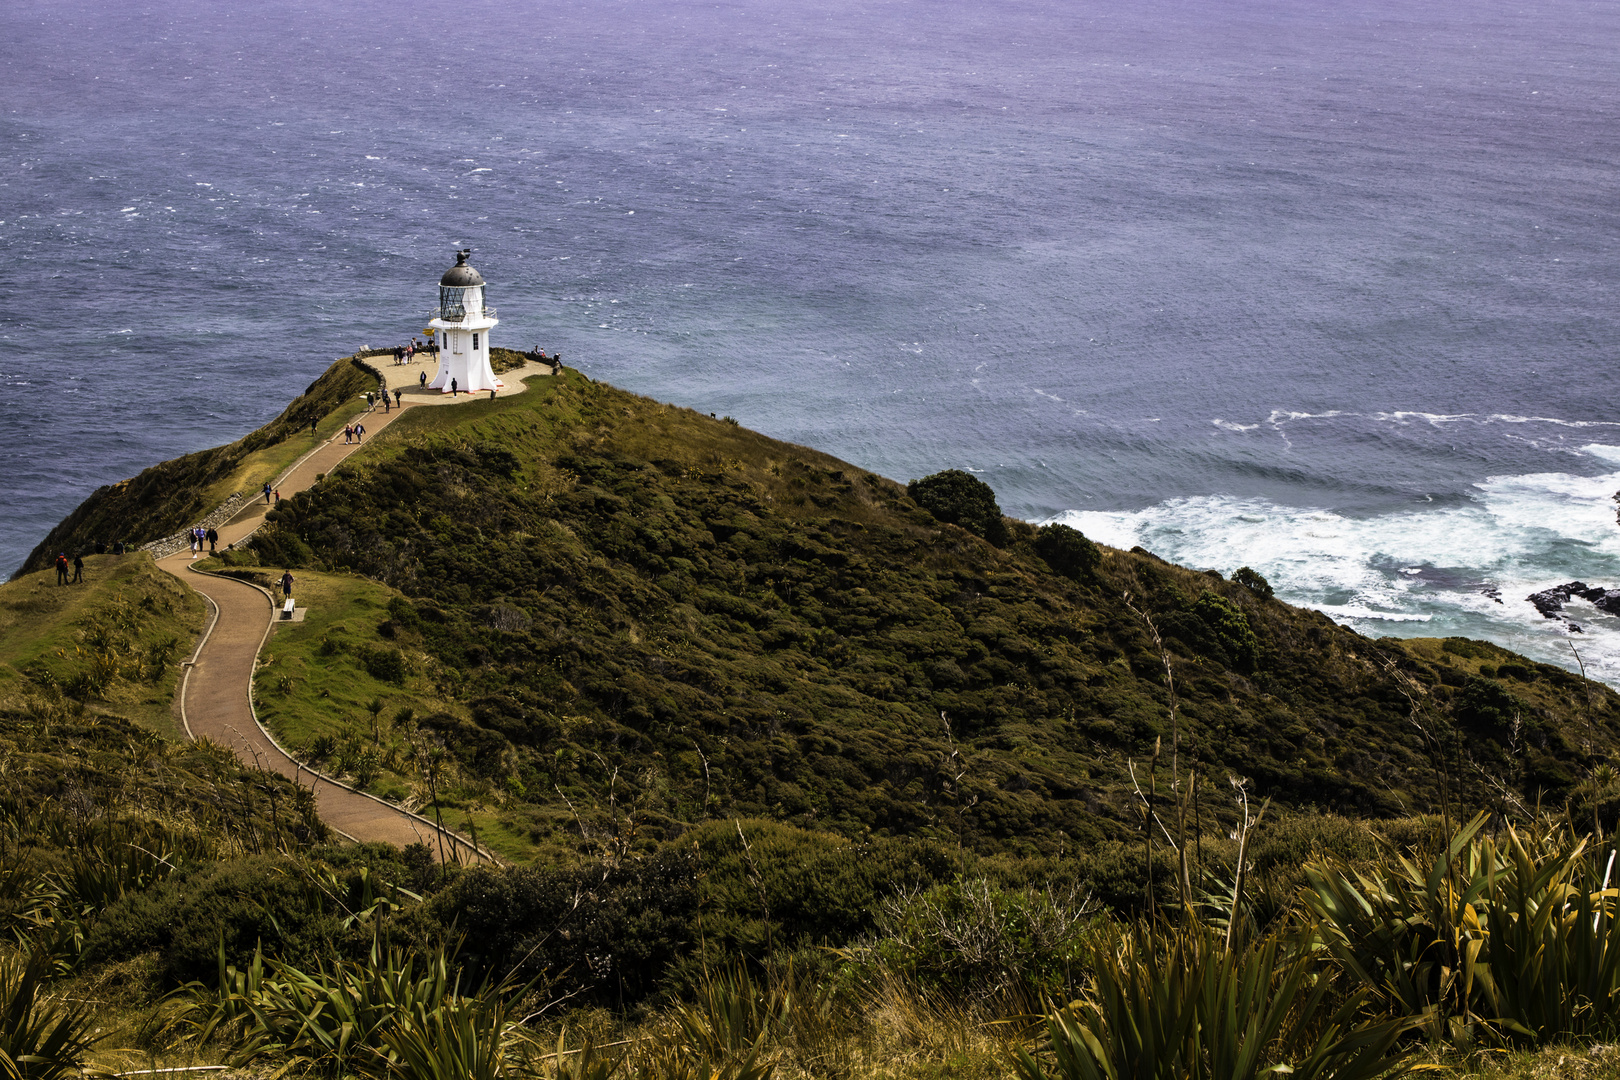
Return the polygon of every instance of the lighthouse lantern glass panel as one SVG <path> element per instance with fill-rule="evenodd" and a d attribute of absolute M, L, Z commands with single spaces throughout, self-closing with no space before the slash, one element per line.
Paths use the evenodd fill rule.
<path fill-rule="evenodd" d="M 469 289 L 464 287 L 440 287 L 440 318 L 450 322 L 465 318 L 466 313 L 464 298 Z"/>

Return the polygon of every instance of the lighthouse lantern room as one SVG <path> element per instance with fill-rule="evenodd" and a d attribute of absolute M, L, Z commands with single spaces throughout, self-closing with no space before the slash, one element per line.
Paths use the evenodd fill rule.
<path fill-rule="evenodd" d="M 457 263 L 442 276 L 440 284 L 440 303 L 428 325 L 438 339 L 439 359 L 437 375 L 428 385 L 445 393 L 486 391 L 503 388 L 505 384 L 496 377 L 491 367 L 489 333 L 498 323 L 495 307 L 485 305 L 485 282 L 480 273 L 467 263 L 468 250 L 457 251 Z"/>

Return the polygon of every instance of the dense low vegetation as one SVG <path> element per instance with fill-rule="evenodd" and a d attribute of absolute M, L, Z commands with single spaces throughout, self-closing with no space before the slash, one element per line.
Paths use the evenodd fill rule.
<path fill-rule="evenodd" d="M 926 836 L 983 852 L 1057 853 L 1140 833 L 1138 787 L 1176 757 L 1221 790 L 1228 774 L 1251 778 L 1255 791 L 1297 808 L 1381 817 L 1442 808 L 1447 786 L 1532 804 L 1576 795 L 1615 739 L 1616 696 L 1574 675 L 1482 644 L 1375 642 L 1266 596 L 1251 570 L 1246 585 L 1168 565 L 1145 552 L 1102 551 L 1071 530 L 1004 520 L 1000 548 L 918 506 L 898 484 L 727 423 L 643 400 L 570 373 L 511 399 L 406 415 L 373 448 L 274 512 L 244 561 L 354 573 L 393 589 L 365 663 L 380 671 L 397 655 L 455 707 L 416 722 L 436 732 L 464 774 L 504 794 L 508 831 L 578 853 L 652 845 L 712 817 L 761 816 L 848 835 Z M 1198 803 L 1196 829 L 1226 832 L 1234 812 L 1230 797 L 1214 795 Z M 976 480 L 959 473 L 939 497 L 963 503 Z M 1167 660 L 1175 682 L 1174 713 L 1165 686 Z"/>
<path fill-rule="evenodd" d="M 632 864 L 470 871 L 436 867 L 426 852 L 322 847 L 307 805 L 252 798 L 264 786 L 214 747 L 169 752 L 170 776 L 93 786 L 77 804 L 56 795 L 0 805 L 5 858 L 2 918 L 16 946 L 0 949 L 0 1047 L 23 1077 L 66 1076 L 91 1061 L 128 1068 L 214 1061 L 304 1075 L 421 1078 L 524 1076 L 741 1077 L 1257 1077 L 1276 1073 L 1339 1078 L 1394 1076 L 1422 1063 L 1495 1075 L 1607 1075 L 1620 1018 L 1620 933 L 1611 854 L 1559 821 L 1403 823 L 1411 847 L 1399 849 L 1364 829 L 1345 856 L 1320 853 L 1295 865 L 1304 883 L 1279 906 L 1196 860 L 1193 881 L 1203 898 L 1151 918 L 1119 918 L 1061 887 L 1009 884 L 1006 865 L 956 864 L 971 872 L 919 885 L 952 863 L 952 852 L 885 845 L 805 863 L 828 838 L 766 823 L 736 821 L 729 854 L 721 824 L 703 827 L 690 846 Z M 58 753 L 86 738 L 111 754 L 154 750 L 137 732 L 68 729 Z M 1297 821 L 1258 828 L 1242 839 L 1257 846 L 1310 833 Z M 836 951 L 795 948 L 792 930 L 851 935 Z M 220 801 L 242 812 L 209 818 Z"/>
<path fill-rule="evenodd" d="M 180 730 L 173 697 L 183 660 L 190 654 L 204 623 L 203 601 L 142 555 L 86 557 L 82 583 L 56 586 L 54 570 L 27 574 L 0 586 L 0 706 L 19 708 L 29 699 L 65 700 L 93 715 L 121 718 L 171 736 Z"/>
<path fill-rule="evenodd" d="M 92 586 L 58 588 L 37 574 L 0 587 L 0 930 L 0 1061 L 14 1076 L 57 1077 L 88 1061 L 133 1068 L 220 1062 L 278 1072 L 375 1077 L 1045 1077 L 1391 1075 L 1421 1064 L 1504 1075 L 1585 1075 L 1620 1035 L 1620 939 L 1611 837 L 1620 823 L 1620 781 L 1609 762 L 1620 717 L 1609 689 L 1478 641 L 1372 641 L 1280 602 L 1250 568 L 1197 572 L 1001 516 L 991 489 L 952 471 L 900 485 L 823 455 L 564 373 L 513 397 L 408 413 L 310 491 L 283 502 L 251 546 L 206 565 L 251 578 L 294 568 L 309 617 L 271 637 L 254 683 L 262 718 L 322 769 L 479 833 L 510 865 L 441 867 L 427 850 L 333 845 L 304 791 L 243 767 L 223 750 L 154 736 L 201 609 L 141 556 L 91 560 Z M 80 510 L 81 526 L 113 511 L 105 491 Z"/>

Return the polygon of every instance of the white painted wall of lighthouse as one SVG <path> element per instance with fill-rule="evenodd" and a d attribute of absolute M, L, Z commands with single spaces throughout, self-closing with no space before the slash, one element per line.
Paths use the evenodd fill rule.
<path fill-rule="evenodd" d="M 499 321 L 484 314 L 483 287 L 468 287 L 463 294 L 462 300 L 466 316 L 452 325 L 435 318 L 429 325 L 437 329 L 441 340 L 438 371 L 428 387 L 449 392 L 453 379 L 460 391 L 478 392 L 501 387 L 505 384 L 494 375 L 489 358 L 489 332 Z"/>

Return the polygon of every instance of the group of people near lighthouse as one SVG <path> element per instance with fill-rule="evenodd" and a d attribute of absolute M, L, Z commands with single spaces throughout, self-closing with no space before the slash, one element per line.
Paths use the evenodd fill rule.
<path fill-rule="evenodd" d="M 419 345 L 417 339 L 413 337 L 408 344 L 401 346 L 396 346 L 393 351 L 395 365 L 405 365 L 413 362 L 415 354 L 419 351 L 426 351 L 430 353 L 436 353 L 437 349 L 436 344 L 431 337 L 426 345 Z"/>

